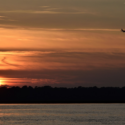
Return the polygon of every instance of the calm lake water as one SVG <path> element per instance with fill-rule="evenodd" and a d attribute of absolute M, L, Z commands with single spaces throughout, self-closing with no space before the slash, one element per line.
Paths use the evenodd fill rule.
<path fill-rule="evenodd" d="M 0 125 L 125 125 L 125 104 L 0 104 Z"/>

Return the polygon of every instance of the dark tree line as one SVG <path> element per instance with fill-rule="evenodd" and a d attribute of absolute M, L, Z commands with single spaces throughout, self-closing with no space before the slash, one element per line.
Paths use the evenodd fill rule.
<path fill-rule="evenodd" d="M 120 88 L 118 87 L 103 87 L 99 88 L 95 87 L 86 87 L 68 88 L 62 88 L 64 87 L 56 88 L 58 87 L 53 88 L 49 86 L 40 87 L 36 87 L 34 88 L 30 86 L 29 87 L 25 86 L 21 87 L 23 88 L 17 87 L 13 87 L 1 86 L 0 89 L 0 103 L 121 103 L 125 102 L 125 87 Z"/>

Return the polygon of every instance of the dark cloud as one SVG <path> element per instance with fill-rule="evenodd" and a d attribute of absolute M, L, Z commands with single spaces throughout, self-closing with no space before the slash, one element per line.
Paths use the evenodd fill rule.
<path fill-rule="evenodd" d="M 113 1 L 111 0 L 107 1 L 103 0 L 99 1 L 100 0 L 89 0 L 87 1 L 75 0 L 71 2 L 70 0 L 46 0 L 48 1 L 42 0 L 30 0 L 32 1 L 26 0 L 25 2 L 21 0 L 16 1 L 14 0 L 11 1 L 7 0 L 6 1 L 2 1 L 0 5 L 0 15 L 5 16 L 8 18 L 5 20 L 0 20 L 0 24 L 5 25 L 17 26 L 22 27 L 52 28 L 120 28 L 124 26 L 124 20 L 125 22 L 124 13 L 124 5 L 122 0 L 117 1 L 117 0 Z"/>
<path fill-rule="evenodd" d="M 0 75 L 4 77 L 11 78 L 22 78 L 39 79 L 48 79 L 50 80 L 48 84 L 51 85 L 56 86 L 58 82 L 58 86 L 69 86 L 67 87 L 74 86 L 80 86 L 78 85 L 85 86 L 100 86 L 98 87 L 105 86 L 125 86 L 125 80 L 124 78 L 125 68 L 115 68 L 113 69 L 103 69 L 93 70 L 89 70 L 83 71 L 85 70 L 50 70 L 32 71 L 28 71 L 8 70 L 5 71 L 3 70 L 0 71 Z M 40 83 L 34 84 L 40 86 L 44 84 L 42 82 L 38 82 Z M 54 83 L 52 82 L 51 84 L 51 79 L 53 82 L 53 80 L 58 81 Z M 33 83 L 30 84 L 33 85 Z M 18 83 L 19 85 L 19 82 Z"/>

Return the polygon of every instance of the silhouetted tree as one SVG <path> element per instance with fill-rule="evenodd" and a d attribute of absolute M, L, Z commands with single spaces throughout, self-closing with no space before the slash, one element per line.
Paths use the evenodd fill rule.
<path fill-rule="evenodd" d="M 50 86 L 37 87 L 37 86 L 34 88 L 30 86 L 24 86 L 21 88 L 17 86 L 10 87 L 6 86 L 1 86 L 0 89 L 0 103 L 83 103 L 94 102 L 98 103 L 99 102 L 111 102 L 109 103 L 116 102 L 125 102 L 125 87 L 120 88 L 118 87 L 105 87 L 97 88 L 96 86 L 92 87 L 83 87 L 81 86 L 73 88 L 67 88 L 63 87 L 57 88 L 58 87 L 53 88 Z"/>

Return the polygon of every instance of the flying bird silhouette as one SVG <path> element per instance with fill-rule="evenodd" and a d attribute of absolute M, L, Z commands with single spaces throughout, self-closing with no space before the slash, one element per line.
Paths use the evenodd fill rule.
<path fill-rule="evenodd" d="M 125 32 L 125 30 L 121 29 L 122 32 Z"/>

